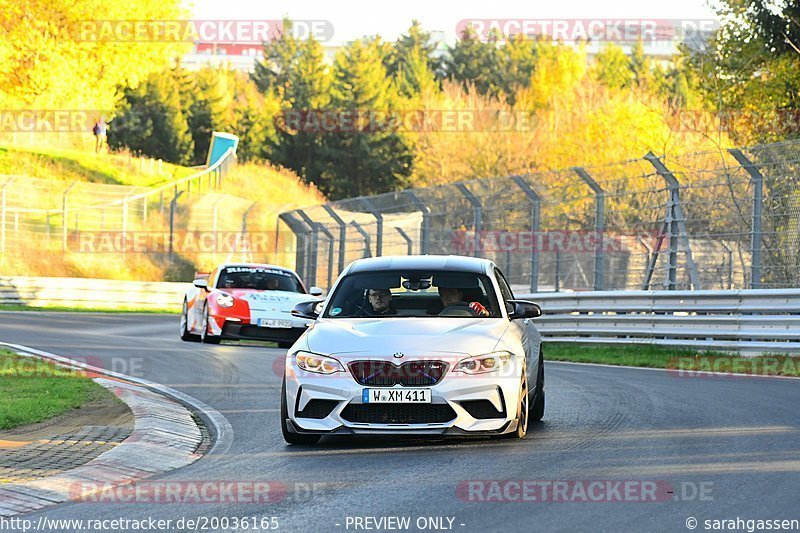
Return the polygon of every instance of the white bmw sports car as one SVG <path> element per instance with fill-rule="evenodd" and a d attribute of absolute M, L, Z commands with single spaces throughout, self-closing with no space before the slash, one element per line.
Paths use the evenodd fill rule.
<path fill-rule="evenodd" d="M 455 256 L 404 256 L 356 260 L 343 271 L 325 302 L 305 302 L 294 307 L 293 315 L 316 320 L 287 352 L 281 400 L 281 423 L 284 439 L 291 444 L 314 444 L 325 434 L 407 434 L 428 435 L 461 434 L 504 434 L 524 438 L 530 421 L 541 420 L 545 407 L 544 374 L 540 335 L 531 320 L 542 313 L 535 303 L 514 299 L 511 289 L 497 266 L 489 260 Z"/>

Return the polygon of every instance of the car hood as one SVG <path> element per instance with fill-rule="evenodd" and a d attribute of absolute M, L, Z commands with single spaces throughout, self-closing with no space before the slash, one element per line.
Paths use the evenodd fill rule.
<path fill-rule="evenodd" d="M 494 350 L 503 334 L 509 328 L 509 321 L 500 318 L 494 319 L 443 317 L 424 318 L 400 318 L 322 319 L 315 322 L 307 331 L 306 340 L 311 351 L 326 354 L 352 354 L 358 358 L 368 354 L 372 357 L 383 358 L 401 352 L 408 356 L 416 356 L 452 354 L 460 357 L 488 353 Z"/>
<path fill-rule="evenodd" d="M 252 289 L 226 289 L 223 291 L 231 294 L 237 299 L 243 300 L 247 302 L 251 310 L 262 311 L 275 311 L 279 312 L 290 313 L 293 307 L 299 303 L 314 300 L 320 300 L 317 297 L 307 294 L 296 293 L 284 291 L 254 290 Z"/>

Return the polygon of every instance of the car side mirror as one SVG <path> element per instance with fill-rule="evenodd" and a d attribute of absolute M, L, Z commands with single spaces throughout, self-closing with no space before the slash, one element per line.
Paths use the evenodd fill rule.
<path fill-rule="evenodd" d="M 202 279 L 195 279 L 193 283 L 195 287 L 203 289 L 207 291 L 209 290 L 208 285 L 208 279 L 204 279 L 200 278 Z"/>
<path fill-rule="evenodd" d="M 324 292 L 321 288 L 314 286 L 312 286 L 309 291 L 309 293 L 313 296 L 321 296 Z"/>
<path fill-rule="evenodd" d="M 297 304 L 291 311 L 291 315 L 295 317 L 313 320 L 316 320 L 319 316 L 323 302 L 318 301 L 308 301 Z"/>
<path fill-rule="evenodd" d="M 517 319 L 532 318 L 536 318 L 542 316 L 542 311 L 540 306 L 533 302 L 525 300 L 509 300 L 508 302 L 514 306 L 514 311 L 508 315 L 511 320 Z"/>

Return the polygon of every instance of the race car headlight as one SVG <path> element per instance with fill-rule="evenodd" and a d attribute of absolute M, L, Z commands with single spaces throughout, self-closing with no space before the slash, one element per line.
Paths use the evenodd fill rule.
<path fill-rule="evenodd" d="M 232 307 L 234 304 L 234 299 L 232 295 L 225 293 L 221 293 L 216 296 L 216 301 L 219 306 L 226 308 Z"/>
<path fill-rule="evenodd" d="M 471 357 L 463 360 L 456 364 L 452 372 L 460 372 L 468 374 L 477 374 L 497 371 L 507 365 L 512 360 L 512 355 L 508 352 L 498 352 L 495 353 Z"/>
<path fill-rule="evenodd" d="M 295 361 L 298 368 L 310 372 L 324 374 L 332 374 L 338 372 L 344 372 L 344 368 L 340 362 L 333 358 L 317 354 L 302 351 L 295 354 Z"/>

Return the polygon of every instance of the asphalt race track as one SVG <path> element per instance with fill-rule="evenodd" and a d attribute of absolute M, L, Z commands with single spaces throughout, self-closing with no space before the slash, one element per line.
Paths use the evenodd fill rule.
<path fill-rule="evenodd" d="M 767 378 L 686 378 L 662 371 L 553 363 L 546 364 L 547 408 L 544 422 L 532 426 L 525 440 L 468 439 L 423 441 L 417 440 L 326 438 L 314 447 L 286 446 L 279 431 L 280 375 L 274 370 L 284 351 L 260 346 L 202 345 L 178 340 L 178 316 L 106 314 L 2 313 L 0 339 L 71 357 L 88 358 L 89 363 L 168 385 L 211 405 L 228 419 L 234 431 L 231 447 L 224 453 L 208 455 L 192 465 L 161 477 L 158 481 L 269 481 L 286 492 L 268 503 L 191 503 L 97 502 L 69 503 L 27 516 L 72 519 L 172 519 L 206 517 L 277 517 L 280 531 L 357 531 L 356 523 L 382 530 L 395 522 L 356 521 L 356 517 L 411 517 L 409 530 L 416 532 L 419 518 L 443 517 L 439 530 L 472 531 L 689 531 L 695 517 L 698 531 L 705 530 L 704 520 L 800 519 L 800 380 Z M 657 501 L 638 501 L 634 494 L 606 501 L 495 501 L 520 498 L 512 481 L 570 482 L 569 488 L 594 482 L 627 481 L 635 486 L 658 486 Z M 493 495 L 494 502 L 470 501 Z M 470 480 L 484 480 L 483 484 L 468 485 Z"/>

